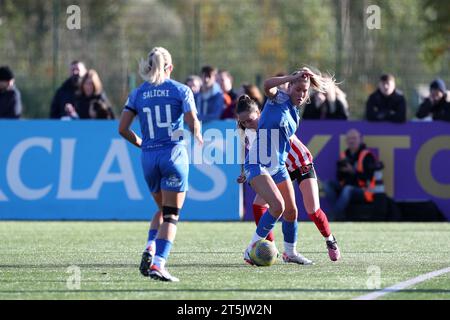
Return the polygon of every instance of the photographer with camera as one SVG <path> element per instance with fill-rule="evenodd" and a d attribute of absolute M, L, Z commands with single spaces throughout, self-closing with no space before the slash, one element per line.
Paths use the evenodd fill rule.
<path fill-rule="evenodd" d="M 332 206 L 333 220 L 346 220 L 346 210 L 349 205 L 355 203 L 370 203 L 374 201 L 374 193 L 379 192 L 383 192 L 384 188 L 381 179 L 381 171 L 383 168 L 383 164 L 377 160 L 375 156 L 366 146 L 362 141 L 361 133 L 355 129 L 352 129 L 347 132 L 346 137 L 347 149 L 340 155 L 340 159 L 337 163 L 337 181 L 330 181 L 325 183 L 325 190 L 327 199 Z"/>

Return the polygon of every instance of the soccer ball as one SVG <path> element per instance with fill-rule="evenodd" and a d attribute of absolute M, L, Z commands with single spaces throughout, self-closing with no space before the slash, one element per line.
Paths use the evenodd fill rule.
<path fill-rule="evenodd" d="M 270 266 L 274 264 L 277 258 L 278 251 L 273 242 L 272 242 L 265 239 L 257 241 L 253 246 L 249 254 L 251 259 L 255 265 L 260 266 Z"/>

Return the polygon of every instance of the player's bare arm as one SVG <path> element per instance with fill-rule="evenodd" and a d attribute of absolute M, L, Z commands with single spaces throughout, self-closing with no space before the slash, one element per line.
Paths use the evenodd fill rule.
<path fill-rule="evenodd" d="M 122 112 L 122 113 L 119 125 L 119 134 L 128 141 L 134 145 L 139 148 L 141 148 L 142 143 L 142 139 L 132 130 L 131 131 L 130 127 L 135 117 L 135 115 L 131 112 L 126 110 Z"/>
<path fill-rule="evenodd" d="M 196 141 L 201 145 L 203 145 L 203 139 L 201 133 L 201 125 L 195 113 L 196 112 L 191 111 L 184 114 L 184 120 L 188 126 Z"/>
<path fill-rule="evenodd" d="M 297 71 L 290 75 L 277 77 L 273 77 L 268 79 L 264 82 L 264 91 L 266 95 L 268 98 L 272 98 L 276 95 L 278 91 L 277 87 L 284 84 L 288 82 L 294 82 L 300 79 L 301 78 L 314 76 L 314 75 L 308 68 L 304 68 L 298 71 Z"/>

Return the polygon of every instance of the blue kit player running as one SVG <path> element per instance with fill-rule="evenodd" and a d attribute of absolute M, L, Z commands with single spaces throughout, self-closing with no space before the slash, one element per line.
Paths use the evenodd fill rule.
<path fill-rule="evenodd" d="M 134 145 L 142 149 L 141 161 L 145 178 L 152 195 L 160 211 L 154 217 L 149 231 L 147 247 L 143 254 L 140 269 L 141 273 L 154 279 L 165 281 L 179 281 L 166 270 L 165 265 L 175 239 L 180 211 L 183 205 L 188 186 L 189 161 L 186 148 L 181 137 L 185 120 L 198 143 L 203 143 L 193 95 L 192 91 L 184 85 L 169 78 L 173 69 L 171 54 L 165 49 L 157 46 L 150 53 L 147 61 L 143 60 L 140 65 L 140 73 L 145 82 L 130 94 L 120 119 L 119 132 L 124 138 Z M 130 129 L 132 123 L 135 116 L 139 117 L 142 138 Z"/>
<path fill-rule="evenodd" d="M 261 239 L 265 239 L 274 227 L 278 219 L 283 215 L 282 229 L 284 237 L 284 248 L 283 261 L 301 264 L 313 264 L 310 260 L 298 253 L 296 248 L 298 229 L 297 218 L 298 214 L 293 186 L 285 164 L 290 148 L 290 139 L 295 133 L 298 127 L 300 119 L 300 107 L 308 101 L 310 87 L 321 92 L 325 92 L 327 87 L 327 80 L 321 76 L 314 73 L 306 67 L 290 75 L 268 79 L 263 83 L 268 100 L 261 114 L 258 126 L 256 141 L 251 147 L 246 158 L 244 167 L 246 179 L 255 191 L 269 206 L 269 210 L 261 217 L 254 235 L 244 254 L 244 259 L 248 264 L 253 264 L 249 254 L 254 244 Z M 288 83 L 287 92 L 283 92 L 276 87 Z"/>

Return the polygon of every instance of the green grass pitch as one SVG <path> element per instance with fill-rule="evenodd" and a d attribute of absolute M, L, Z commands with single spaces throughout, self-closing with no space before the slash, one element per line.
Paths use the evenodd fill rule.
<path fill-rule="evenodd" d="M 0 222 L 0 299 L 222 299 L 351 299 L 373 291 L 368 289 L 367 283 L 373 283 L 374 270 L 380 270 L 380 284 L 382 288 L 410 279 L 422 274 L 450 266 L 450 223 L 332 223 L 331 227 L 339 242 L 343 257 L 341 261 L 334 263 L 329 260 L 323 240 L 313 224 L 308 222 L 301 222 L 299 226 L 299 251 L 316 263 L 312 266 L 300 266 L 278 262 L 270 267 L 252 267 L 243 263 L 242 254 L 255 228 L 254 223 L 204 223 L 180 222 L 176 241 L 168 265 L 169 271 L 181 279 L 181 283 L 162 283 L 141 276 L 137 268 L 146 238 L 148 224 L 144 222 Z M 396 293 L 389 293 L 379 299 L 450 299 L 450 274 L 448 273 Z M 78 266 L 81 273 L 80 290 L 72 290 L 66 285 L 73 274 L 67 272 L 69 266 Z M 279 224 L 276 229 L 277 247 L 282 250 L 282 235 Z"/>

